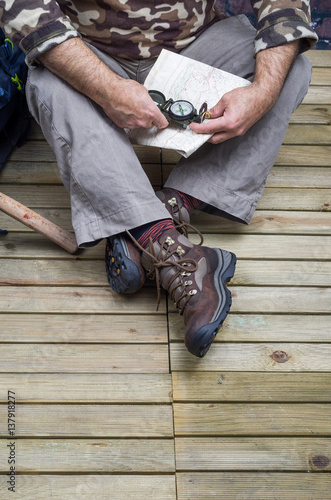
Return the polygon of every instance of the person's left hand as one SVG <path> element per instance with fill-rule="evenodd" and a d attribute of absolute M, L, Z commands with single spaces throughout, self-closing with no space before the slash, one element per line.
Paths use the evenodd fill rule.
<path fill-rule="evenodd" d="M 204 134 L 213 134 L 213 136 L 207 141 L 216 144 L 223 142 L 231 138 L 244 135 L 250 127 L 256 123 L 273 105 L 276 100 L 277 96 L 272 95 L 253 83 L 253 84 L 247 87 L 240 87 L 226 93 L 216 105 L 209 110 L 212 120 L 201 124 L 193 123 L 189 126 L 194 132 Z"/>

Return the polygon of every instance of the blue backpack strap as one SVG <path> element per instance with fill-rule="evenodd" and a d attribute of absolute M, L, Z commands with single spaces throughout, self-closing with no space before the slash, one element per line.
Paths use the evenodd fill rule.
<path fill-rule="evenodd" d="M 28 69 L 25 63 L 25 54 L 7 38 L 0 28 L 0 170 L 14 147 L 22 145 L 25 141 L 31 129 L 31 122 L 25 99 L 25 86 Z"/>

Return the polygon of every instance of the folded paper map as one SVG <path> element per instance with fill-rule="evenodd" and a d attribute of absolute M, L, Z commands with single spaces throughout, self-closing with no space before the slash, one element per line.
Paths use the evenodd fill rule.
<path fill-rule="evenodd" d="M 205 64 L 163 49 L 146 80 L 144 86 L 149 90 L 156 90 L 162 92 L 167 99 L 171 98 L 175 101 L 181 99 L 190 101 L 198 111 L 205 101 L 210 109 L 217 103 L 225 93 L 235 88 L 251 85 L 249 81 Z M 156 128 L 127 130 L 128 136 L 133 144 L 146 145 L 168 149 L 174 149 L 184 157 L 188 157 L 208 140 L 212 136 L 208 134 L 197 134 L 189 128 L 183 129 L 170 124 L 166 129 L 160 130 Z"/>

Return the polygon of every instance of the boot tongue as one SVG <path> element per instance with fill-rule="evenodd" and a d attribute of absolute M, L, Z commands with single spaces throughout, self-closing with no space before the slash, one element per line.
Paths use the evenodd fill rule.
<path fill-rule="evenodd" d="M 156 195 L 162 202 L 166 207 L 170 213 L 173 211 L 173 215 L 181 222 L 190 223 L 190 215 L 179 196 L 171 189 L 164 188 L 164 189 L 155 193 Z"/>
<path fill-rule="evenodd" d="M 169 260 L 173 261 L 184 258 L 186 254 L 194 245 L 183 235 L 179 233 L 174 229 L 170 229 L 161 234 L 158 241 L 153 243 L 153 250 L 154 254 L 158 259 L 162 260 L 166 258 L 167 254 L 174 253 L 169 259 Z M 153 262 L 147 253 L 143 253 L 141 258 L 141 262 L 146 271 L 151 271 L 153 268 Z M 166 269 L 162 270 L 166 272 Z"/>
<path fill-rule="evenodd" d="M 190 242 L 188 238 L 181 234 L 175 229 L 171 229 L 162 233 L 157 243 L 158 243 L 161 248 L 162 243 L 166 243 L 165 247 L 171 247 L 170 251 L 173 252 L 175 249 L 175 247 L 181 246 L 185 252 L 189 251 L 194 245 Z"/>

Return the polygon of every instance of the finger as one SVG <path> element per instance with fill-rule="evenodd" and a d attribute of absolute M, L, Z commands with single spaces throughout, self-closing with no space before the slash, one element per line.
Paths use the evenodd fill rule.
<path fill-rule="evenodd" d="M 153 122 L 153 123 L 158 129 L 162 129 L 166 128 L 169 124 L 168 120 L 165 117 L 158 109 L 159 112 L 156 119 L 154 117 Z"/>
<path fill-rule="evenodd" d="M 195 132 L 199 134 L 214 134 L 222 131 L 226 129 L 225 119 L 223 117 L 219 117 L 221 118 L 214 119 L 204 123 L 199 124 L 197 123 L 192 123 L 190 124 L 190 128 Z"/>
<path fill-rule="evenodd" d="M 163 129 L 167 127 L 169 124 L 168 120 L 165 117 L 152 99 L 148 96 L 152 103 L 153 108 L 153 114 L 152 118 L 153 126 L 155 126 L 159 129 Z"/>
<path fill-rule="evenodd" d="M 217 104 L 210 109 L 208 110 L 210 114 L 211 118 L 217 118 L 223 116 L 226 108 L 226 106 L 223 100 L 221 99 Z"/>

